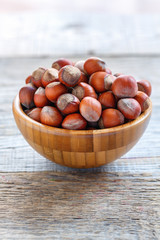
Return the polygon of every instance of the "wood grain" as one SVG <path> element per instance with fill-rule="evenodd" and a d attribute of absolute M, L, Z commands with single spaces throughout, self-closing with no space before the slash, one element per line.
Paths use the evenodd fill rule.
<path fill-rule="evenodd" d="M 83 173 L 72 174 L 68 173 L 36 172 L 38 173 L 6 173 L 0 174 L 0 227 L 1 239 L 61 239 L 65 240 L 70 239 L 78 240 L 81 239 L 110 240 L 115 239 L 120 240 L 137 240 L 141 239 L 150 240 L 158 240 L 160 235 L 160 181 L 159 172 L 155 171 L 153 176 L 153 174 L 106 173 L 93 174 Z"/>

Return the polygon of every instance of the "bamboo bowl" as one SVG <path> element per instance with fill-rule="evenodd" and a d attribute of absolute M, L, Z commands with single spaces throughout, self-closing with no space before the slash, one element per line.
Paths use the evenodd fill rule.
<path fill-rule="evenodd" d="M 113 161 L 119 158 L 130 150 L 138 141 L 144 132 L 149 122 L 152 110 L 152 104 L 150 99 L 150 104 L 148 109 L 143 113 L 135 120 L 117 127 L 110 128 L 106 129 L 96 130 L 69 130 L 63 129 L 47 126 L 35 121 L 30 118 L 24 113 L 20 103 L 18 94 L 13 101 L 13 112 L 16 123 L 19 129 L 26 140 L 31 146 L 35 150 L 46 158 L 58 164 L 74 168 L 85 168 L 98 167 L 104 165 Z"/>

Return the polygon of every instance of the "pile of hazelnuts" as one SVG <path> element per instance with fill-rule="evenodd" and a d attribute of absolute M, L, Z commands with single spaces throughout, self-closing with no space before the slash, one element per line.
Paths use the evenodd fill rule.
<path fill-rule="evenodd" d="M 35 70 L 26 80 L 26 85 L 21 88 L 19 92 L 19 99 L 25 113 L 31 118 L 43 124 L 55 127 L 74 130 L 89 129 L 100 129 L 114 127 L 135 119 L 149 107 L 149 97 L 151 93 L 151 85 L 149 81 L 145 80 L 136 81 L 134 77 L 120 73 L 112 74 L 111 70 L 107 68 L 105 63 L 102 59 L 95 57 L 91 57 L 84 61 L 82 60 L 74 63 L 67 59 L 61 58 L 52 63 L 52 67 L 47 69 L 41 67 Z"/>

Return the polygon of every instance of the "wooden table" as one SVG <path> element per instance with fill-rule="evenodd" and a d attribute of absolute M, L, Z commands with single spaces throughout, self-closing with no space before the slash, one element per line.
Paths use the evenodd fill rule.
<path fill-rule="evenodd" d="M 102 40 L 102 46 L 106 47 L 104 52 L 94 40 L 90 46 L 89 42 L 95 34 L 88 35 L 84 47 L 75 48 L 66 41 L 66 49 L 62 44 L 62 35 L 58 46 L 53 44 L 48 48 L 46 44 L 43 53 L 43 36 L 34 35 L 34 46 L 28 43 L 28 52 L 26 48 L 27 44 L 25 40 L 26 28 L 22 29 L 22 34 L 11 40 L 13 44 L 9 45 L 4 34 L 1 42 L 4 47 L 8 44 L 6 50 L 2 47 L 0 54 L 1 89 L 0 98 L 0 239 L 62 239 L 87 240 L 91 239 L 124 240 L 160 240 L 160 54 L 160 48 L 158 30 L 158 17 L 150 18 L 144 17 L 138 26 L 130 19 L 134 33 L 128 42 L 127 31 L 131 31 L 126 18 L 119 22 L 116 16 L 116 22 L 109 22 L 109 27 L 104 34 L 101 28 L 102 36 L 98 35 L 98 24 L 96 25 L 98 40 L 111 33 L 112 41 L 108 41 L 106 45 Z M 128 153 L 120 159 L 101 168 L 84 170 L 71 169 L 57 165 L 42 157 L 32 149 L 25 141 L 16 126 L 12 113 L 12 103 L 13 99 L 24 82 L 26 76 L 39 66 L 49 67 L 55 58 L 61 56 L 61 52 L 66 50 L 65 55 L 71 53 L 71 60 L 77 60 L 76 55 L 81 54 L 80 58 L 85 58 L 93 52 L 104 59 L 113 72 L 121 72 L 132 75 L 137 79 L 147 78 L 154 88 L 151 97 L 153 104 L 153 114 L 147 130 L 136 146 Z M 65 32 L 67 37 L 67 31 L 72 31 L 76 37 L 76 30 L 88 32 L 84 25 L 78 25 L 78 20 L 75 25 L 66 25 Z M 20 31 L 20 21 L 26 15 L 17 17 L 17 25 L 11 24 Z M 119 23 L 119 49 L 116 40 L 117 36 L 114 30 Z M 145 21 L 149 22 L 144 31 L 146 35 L 139 34 Z M 54 24 L 52 20 L 48 28 L 48 35 Z M 45 24 L 41 25 L 40 34 L 44 31 Z M 38 22 L 33 21 L 32 32 Z M 31 26 L 31 20 L 28 24 L 26 17 L 25 26 Z M 122 40 L 120 33 L 125 23 Z M 47 38 L 47 43 L 51 43 L 51 38 Z M 16 39 L 21 43 L 16 46 Z M 59 29 L 63 29 L 60 23 Z M 100 21 L 104 19 L 101 15 Z M 4 19 L 1 14 L 0 19 Z M 10 52 L 12 57 L 8 56 Z"/>

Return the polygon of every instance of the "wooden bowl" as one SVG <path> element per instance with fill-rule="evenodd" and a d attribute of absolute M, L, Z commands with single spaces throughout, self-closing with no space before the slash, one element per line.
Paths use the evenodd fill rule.
<path fill-rule="evenodd" d="M 47 126 L 33 120 L 24 113 L 20 103 L 18 94 L 13 101 L 13 112 L 16 123 L 19 129 L 26 140 L 36 151 L 48 159 L 58 164 L 74 168 L 85 168 L 98 167 L 104 165 L 113 161 L 119 158 L 130 150 L 138 141 L 144 132 L 149 122 L 152 110 L 152 104 L 150 99 L 149 108 L 136 119 L 128 123 L 115 127 L 106 129 L 96 130 L 69 130 L 63 129 Z"/>

